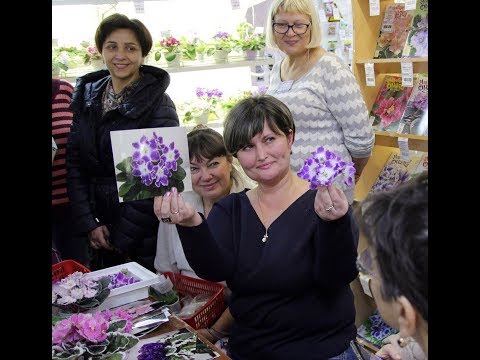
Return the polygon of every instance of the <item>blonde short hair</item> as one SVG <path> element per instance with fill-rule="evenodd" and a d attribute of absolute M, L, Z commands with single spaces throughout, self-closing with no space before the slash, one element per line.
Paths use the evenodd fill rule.
<path fill-rule="evenodd" d="M 310 29 L 310 41 L 307 46 L 307 48 L 315 48 L 321 46 L 321 28 L 317 10 L 314 5 L 312 0 L 275 0 L 271 6 L 267 20 L 266 35 L 266 46 L 274 48 L 279 48 L 275 41 L 275 37 L 273 27 L 273 19 L 280 11 L 300 13 L 309 17 L 311 22 Z"/>

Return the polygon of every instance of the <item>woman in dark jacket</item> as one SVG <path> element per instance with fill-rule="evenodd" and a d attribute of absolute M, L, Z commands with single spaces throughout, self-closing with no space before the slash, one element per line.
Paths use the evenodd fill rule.
<path fill-rule="evenodd" d="M 139 21 L 120 14 L 113 14 L 102 21 L 97 29 L 95 36 L 95 43 L 101 54 L 108 70 L 100 70 L 78 78 L 71 106 L 74 116 L 67 150 L 68 191 L 78 231 L 87 235 L 91 247 L 97 250 L 104 260 L 101 264 L 91 267 L 106 267 L 120 264 L 129 261 L 135 261 L 154 271 L 153 261 L 155 256 L 158 220 L 153 211 L 153 199 L 132 201 L 119 203 L 110 135 L 110 131 L 145 128 L 178 126 L 179 122 L 174 103 L 165 92 L 170 82 L 169 74 L 162 69 L 142 64 L 152 46 L 152 38 L 147 28 Z"/>

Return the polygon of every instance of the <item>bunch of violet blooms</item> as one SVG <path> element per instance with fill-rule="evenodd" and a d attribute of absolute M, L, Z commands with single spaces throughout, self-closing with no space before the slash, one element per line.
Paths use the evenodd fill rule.
<path fill-rule="evenodd" d="M 164 345 L 165 344 L 159 343 L 161 342 L 158 342 L 154 343 L 147 343 L 143 345 L 142 346 L 139 351 L 137 360 L 167 360 L 170 358 L 166 356 L 167 351 Z"/>
<path fill-rule="evenodd" d="M 386 191 L 388 191 L 409 180 L 411 177 L 410 173 L 405 169 L 397 166 L 393 164 L 389 164 L 383 168 L 378 177 L 376 181 L 373 185 L 370 191 L 372 193 L 376 193 Z"/>
<path fill-rule="evenodd" d="M 331 151 L 326 149 L 321 145 L 317 150 L 311 153 L 313 156 L 305 160 L 303 166 L 299 172 L 297 172 L 297 176 L 310 182 L 310 189 L 315 189 L 320 186 L 327 186 L 331 185 L 335 178 L 342 174 L 345 185 L 350 186 L 354 183 L 354 178 L 355 170 L 353 162 L 346 162 L 338 155 Z"/>
<path fill-rule="evenodd" d="M 132 316 L 120 309 L 114 311 L 106 310 L 104 312 L 88 313 L 85 314 L 81 313 L 72 315 L 68 318 L 57 322 L 52 328 L 52 359 L 90 359 L 94 360 L 106 358 L 110 355 L 127 351 L 138 343 L 139 338 L 131 334 L 133 325 L 132 320 Z"/>
<path fill-rule="evenodd" d="M 109 288 L 111 289 L 115 289 L 123 286 L 126 285 L 132 284 L 141 281 L 133 276 L 127 276 L 127 272 L 119 271 L 121 272 L 109 275 L 110 281 Z"/>
<path fill-rule="evenodd" d="M 153 184 L 157 187 L 168 186 L 168 180 L 172 175 L 172 171 L 177 171 L 177 161 L 180 156 L 179 150 L 175 148 L 174 142 L 171 142 L 168 146 L 163 143 L 162 137 L 153 132 L 153 138 L 149 139 L 147 136 L 143 135 L 138 142 L 133 143 L 134 150 L 131 164 L 133 177 L 139 177 L 144 185 L 149 186 Z"/>
<path fill-rule="evenodd" d="M 96 280 L 85 277 L 84 273 L 77 271 L 62 279 L 52 283 L 52 305 L 62 309 L 68 312 L 75 312 L 90 309 L 99 305 L 106 299 L 110 292 L 108 285 L 111 281 L 107 276 Z"/>

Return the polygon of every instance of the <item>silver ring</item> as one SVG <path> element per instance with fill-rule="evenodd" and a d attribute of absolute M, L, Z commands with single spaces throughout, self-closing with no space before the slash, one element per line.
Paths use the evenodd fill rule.
<path fill-rule="evenodd" d="M 334 209 L 333 203 L 332 205 L 326 208 L 325 207 L 325 211 L 329 212 L 330 211 L 333 209 Z"/>
<path fill-rule="evenodd" d="M 169 217 L 165 217 L 167 218 L 161 218 L 161 221 L 164 223 L 171 223 L 171 218 Z"/>
<path fill-rule="evenodd" d="M 171 214 L 178 214 L 179 212 L 179 210 L 178 210 L 175 212 L 171 211 Z"/>

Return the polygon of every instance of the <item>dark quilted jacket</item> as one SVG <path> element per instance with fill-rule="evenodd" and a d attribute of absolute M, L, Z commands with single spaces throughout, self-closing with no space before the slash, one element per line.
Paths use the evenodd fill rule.
<path fill-rule="evenodd" d="M 119 203 L 110 136 L 110 131 L 131 129 L 178 126 L 179 122 L 174 103 L 165 92 L 171 80 L 167 72 L 159 68 L 143 65 L 140 70 L 143 75 L 137 87 L 127 100 L 116 109 L 108 112 L 102 117 L 102 95 L 110 76 L 106 69 L 87 74 L 77 80 L 71 106 L 74 116 L 67 147 L 68 190 L 77 232 L 86 233 L 101 225 L 107 225 L 110 232 L 110 242 L 118 249 L 127 254 L 133 260 L 154 271 L 153 261 L 155 256 L 158 225 L 158 220 L 153 211 L 153 199 L 141 200 Z"/>

